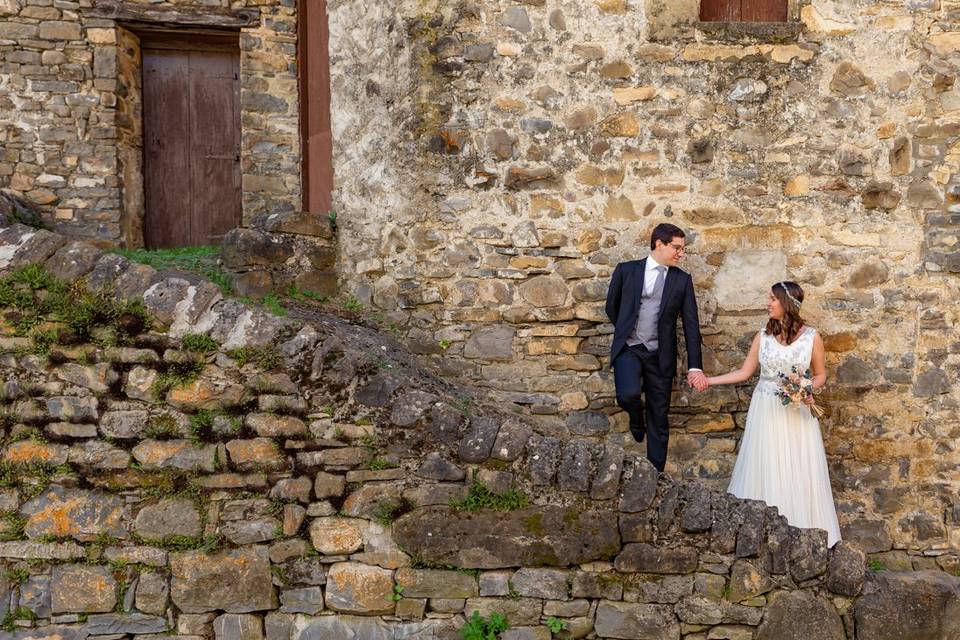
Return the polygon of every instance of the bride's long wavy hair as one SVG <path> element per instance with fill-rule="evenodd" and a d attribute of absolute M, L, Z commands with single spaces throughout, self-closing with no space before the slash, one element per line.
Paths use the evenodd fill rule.
<path fill-rule="evenodd" d="M 795 340 L 801 327 L 806 323 L 800 315 L 800 305 L 796 304 L 790 297 L 802 303 L 804 299 L 804 293 L 799 284 L 791 281 L 784 281 L 774 284 L 770 290 L 780 303 L 784 311 L 784 316 L 781 320 L 769 319 L 766 328 L 766 333 L 778 337 L 788 344 Z"/>

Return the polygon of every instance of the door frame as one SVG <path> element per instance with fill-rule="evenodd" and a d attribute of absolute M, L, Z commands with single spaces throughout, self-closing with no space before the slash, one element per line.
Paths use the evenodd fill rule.
<path fill-rule="evenodd" d="M 327 0 L 297 0 L 297 62 L 300 103 L 299 113 L 301 152 L 301 210 L 311 214 L 325 216 L 331 213 L 334 179 L 332 140 L 329 38 L 329 26 L 326 8 Z"/>

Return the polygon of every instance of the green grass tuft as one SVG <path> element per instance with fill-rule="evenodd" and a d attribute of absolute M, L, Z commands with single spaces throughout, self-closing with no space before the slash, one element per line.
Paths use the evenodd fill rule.
<path fill-rule="evenodd" d="M 482 509 L 489 509 L 501 511 L 508 511 L 522 508 L 529 505 L 529 498 L 523 493 L 514 488 L 504 493 L 496 493 L 491 490 L 483 483 L 475 480 L 471 486 L 467 497 L 460 501 L 452 501 L 449 505 L 460 511 L 476 511 Z"/>
<path fill-rule="evenodd" d="M 282 362 L 282 355 L 279 350 L 273 344 L 261 347 L 243 347 L 229 351 L 227 355 L 231 358 L 236 361 L 238 366 L 242 367 L 248 363 L 253 362 L 259 367 L 265 370 L 272 370 L 278 368 Z"/>
<path fill-rule="evenodd" d="M 218 343 L 209 336 L 201 334 L 191 334 L 184 335 L 181 341 L 182 348 L 187 351 L 197 352 L 205 354 L 215 352 L 219 349 Z"/>
<path fill-rule="evenodd" d="M 233 287 L 229 276 L 221 270 L 217 262 L 220 252 L 220 248 L 215 246 L 196 246 L 165 249 L 149 250 L 143 249 L 131 250 L 115 249 L 114 252 L 134 262 L 147 265 L 159 270 L 177 270 L 195 273 L 204 277 L 219 286 L 224 295 L 229 295 L 233 293 Z"/>

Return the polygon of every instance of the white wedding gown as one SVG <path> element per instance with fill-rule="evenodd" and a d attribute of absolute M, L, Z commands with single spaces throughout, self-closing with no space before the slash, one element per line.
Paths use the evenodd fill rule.
<path fill-rule="evenodd" d="M 777 508 L 790 524 L 802 528 L 819 528 L 828 531 L 828 543 L 831 547 L 841 539 L 831 488 L 825 452 L 818 420 L 806 406 L 783 405 L 776 393 L 779 386 L 778 373 L 790 374 L 792 366 L 801 373 L 810 367 L 815 330 L 807 326 L 793 343 L 786 346 L 761 330 L 759 358 L 761 374 L 750 403 L 743 435 L 728 492 L 740 498 L 761 500 Z"/>

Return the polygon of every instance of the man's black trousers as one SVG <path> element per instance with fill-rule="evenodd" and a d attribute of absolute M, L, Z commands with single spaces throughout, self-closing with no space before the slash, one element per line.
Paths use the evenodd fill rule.
<path fill-rule="evenodd" d="M 617 402 L 630 416 L 630 430 L 636 441 L 640 442 L 647 437 L 647 457 L 659 471 L 663 471 L 666 461 L 669 434 L 668 427 L 668 417 L 673 379 L 662 375 L 659 364 L 657 351 L 649 351 L 642 345 L 626 346 L 613 362 Z"/>

